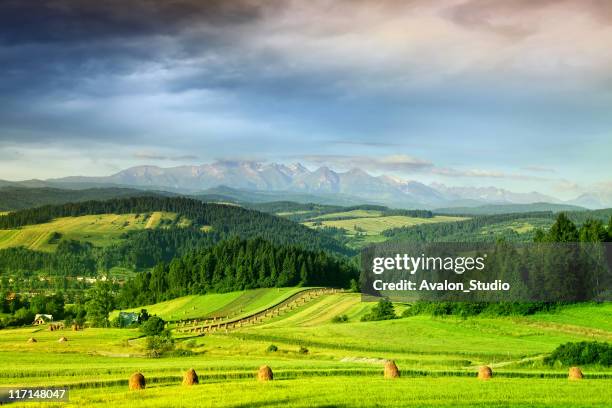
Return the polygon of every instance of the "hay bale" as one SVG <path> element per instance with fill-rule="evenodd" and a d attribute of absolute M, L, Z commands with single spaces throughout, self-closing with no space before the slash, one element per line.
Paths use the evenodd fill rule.
<path fill-rule="evenodd" d="M 384 378 L 389 379 L 399 378 L 400 376 L 400 372 L 397 366 L 393 360 L 388 360 L 385 362 L 384 369 Z"/>
<path fill-rule="evenodd" d="M 48 326 L 48 330 L 50 331 L 54 331 L 55 330 L 55 326 L 51 324 L 51 325 Z"/>
<path fill-rule="evenodd" d="M 29 338 L 27 341 L 27 343 L 35 343 L 38 341 L 34 338 Z"/>
<path fill-rule="evenodd" d="M 74 331 L 78 331 L 79 329 L 79 325 L 75 324 L 72 325 L 72 330 Z"/>
<path fill-rule="evenodd" d="M 487 366 L 481 366 L 480 368 L 479 366 L 478 376 L 477 378 L 481 380 L 488 380 L 492 378 L 493 373 L 491 368 Z"/>
<path fill-rule="evenodd" d="M 146 383 L 144 375 L 138 372 L 134 372 L 129 379 L 129 390 L 136 390 L 145 389 L 146 385 Z"/>
<path fill-rule="evenodd" d="M 69 340 L 65 337 L 63 336 L 59 338 L 58 342 L 63 343 L 63 342 L 67 342 Z"/>
<path fill-rule="evenodd" d="M 571 380 L 580 380 L 584 378 L 584 376 L 582 372 L 579 367 L 571 367 L 569 370 L 568 378 Z"/>
<path fill-rule="evenodd" d="M 272 371 L 270 367 L 266 365 L 264 365 L 260 367 L 258 371 L 257 378 L 260 381 L 268 381 L 273 380 L 273 375 Z"/>
<path fill-rule="evenodd" d="M 197 374 L 193 368 L 190 368 L 184 375 L 182 384 L 188 386 L 199 384 L 199 379 Z"/>

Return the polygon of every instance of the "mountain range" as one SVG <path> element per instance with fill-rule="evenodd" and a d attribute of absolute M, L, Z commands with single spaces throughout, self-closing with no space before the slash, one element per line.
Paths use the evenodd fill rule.
<path fill-rule="evenodd" d="M 274 163 L 262 163 L 250 161 L 218 161 L 210 164 L 165 168 L 149 165 L 132 167 L 105 177 L 89 177 L 75 176 L 45 180 L 30 180 L 16 183 L 0 181 L 0 185 L 16 185 L 24 187 L 56 187 L 61 188 L 122 187 L 161 190 L 189 194 L 218 194 L 219 188 L 235 191 L 240 189 L 246 195 L 267 193 L 271 196 L 297 195 L 310 200 L 331 202 L 335 199 L 347 203 L 355 202 L 379 204 L 400 208 L 474 207 L 489 204 L 518 204 L 545 203 L 581 205 L 590 208 L 600 208 L 612 205 L 612 198 L 602 194 L 584 195 L 566 203 L 556 198 L 536 192 L 518 193 L 495 187 L 449 187 L 442 184 L 426 184 L 385 175 L 375 176 L 357 168 L 340 173 L 324 166 L 311 170 L 298 163 L 289 165 Z"/>

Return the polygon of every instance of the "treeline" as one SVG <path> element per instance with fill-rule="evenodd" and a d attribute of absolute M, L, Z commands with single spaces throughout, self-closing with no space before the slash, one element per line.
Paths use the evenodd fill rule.
<path fill-rule="evenodd" d="M 43 271 L 51 274 L 55 271 L 63 276 L 90 276 L 95 274 L 96 270 L 96 260 L 92 253 L 93 249 L 92 245 L 88 243 L 69 240 L 70 241 L 61 241 L 58 245 L 56 251 L 52 253 L 39 251 L 34 251 L 23 247 L 9 248 L 0 250 L 0 272 L 18 273 L 24 276 L 28 276 L 34 271 Z"/>
<path fill-rule="evenodd" d="M 158 302 L 186 295 L 225 292 L 257 288 L 297 286 L 324 286 L 347 287 L 351 279 L 357 279 L 358 270 L 346 260 L 334 257 L 321 251 L 310 251 L 294 246 L 278 246 L 262 239 L 244 240 L 234 238 L 225 240 L 210 248 L 191 252 L 185 256 L 173 259 L 170 263 L 159 263 L 152 271 L 139 274 L 122 287 L 119 297 L 119 302 L 123 308 Z"/>
<path fill-rule="evenodd" d="M 464 316 L 482 314 L 505 315 L 519 315 L 530 314 L 555 307 L 559 304 L 577 302 L 610 300 L 609 288 L 612 284 L 612 246 L 606 242 L 612 242 L 612 217 L 606 227 L 600 220 L 588 220 L 578 227 L 564 214 L 560 213 L 548 231 L 538 230 L 535 235 L 534 243 L 527 245 L 513 245 L 502 240 L 495 243 L 493 247 L 485 252 L 488 256 L 485 267 L 482 271 L 474 270 L 469 273 L 448 277 L 449 281 L 466 283 L 472 280 L 487 282 L 498 280 L 509 284 L 510 290 L 499 294 L 492 292 L 474 292 L 456 295 L 452 292 L 434 292 L 422 295 L 421 301 L 414 304 L 406 314 L 428 314 L 439 315 L 454 314 Z"/>
<path fill-rule="evenodd" d="M 542 220 L 552 225 L 558 215 L 550 211 L 535 211 L 535 212 L 500 214 L 480 216 L 461 221 L 443 223 L 423 224 L 413 226 L 397 227 L 386 230 L 381 233 L 392 241 L 429 242 L 458 242 L 489 241 L 503 238 L 508 241 L 519 240 L 523 241 L 515 231 L 508 229 L 487 235 L 481 233 L 483 227 L 491 226 L 502 223 L 516 221 Z M 602 209 L 604 210 L 582 211 L 560 213 L 576 225 L 582 225 L 586 223 L 599 223 L 603 227 L 605 222 L 612 218 L 612 209 Z M 530 233 L 529 240 L 533 237 Z"/>
<path fill-rule="evenodd" d="M 419 210 L 393 209 L 381 205 L 367 204 L 351 206 L 329 205 L 309 203 L 304 204 L 288 201 L 277 201 L 273 202 L 252 204 L 248 204 L 247 207 L 260 211 L 274 214 L 279 213 L 288 213 L 284 217 L 296 222 L 301 222 L 309 220 L 313 220 L 317 217 L 326 214 L 346 212 L 358 210 L 373 211 L 378 211 L 384 216 L 392 216 L 397 215 L 422 218 L 431 218 L 434 214 L 428 210 Z M 328 221 L 345 219 L 351 216 L 328 217 L 324 219 Z"/>
<path fill-rule="evenodd" d="M 548 218 L 553 219 L 553 212 L 532 212 L 530 213 L 519 213 L 482 216 L 461 221 L 442 223 L 423 224 L 414 226 L 397 227 L 383 231 L 383 235 L 395 241 L 426 242 L 442 242 L 447 241 L 449 236 L 456 238 L 466 237 L 477 232 L 483 227 L 499 223 L 512 221 L 520 219 L 541 218 Z"/>
<path fill-rule="evenodd" d="M 218 233 L 212 232 L 207 233 L 195 228 L 172 228 L 152 230 L 134 231 L 126 233 L 121 241 L 104 248 L 97 248 L 89 243 L 71 240 L 60 240 L 55 252 L 48 252 L 36 251 L 21 247 L 11 248 L 0 250 L 0 272 L 7 273 L 20 278 L 28 278 L 38 272 L 57 277 L 91 277 L 107 272 L 114 267 L 119 267 L 135 270 L 150 268 L 161 262 L 168 262 L 177 256 L 181 256 L 196 249 L 210 247 L 221 239 Z"/>
<path fill-rule="evenodd" d="M 314 250 L 325 250 L 342 254 L 348 254 L 352 252 L 330 237 L 288 220 L 260 212 L 246 209 L 239 206 L 204 203 L 197 200 L 180 197 L 133 197 L 103 201 L 88 201 L 80 203 L 71 203 L 60 205 L 50 205 L 13 212 L 0 217 L 0 229 L 11 229 L 23 226 L 48 222 L 55 218 L 100 214 L 144 213 L 154 211 L 174 212 L 190 220 L 194 226 L 211 226 L 215 232 L 223 236 L 237 235 L 245 239 L 260 237 L 280 245 L 295 245 Z"/>
<path fill-rule="evenodd" d="M 168 262 L 177 256 L 181 256 L 192 250 L 210 247 L 221 239 L 221 234 L 213 231 L 205 232 L 195 228 L 172 228 L 170 229 L 152 229 L 141 231 L 132 231 L 125 234 L 123 241 L 111 245 L 100 250 L 97 262 L 99 269 L 106 271 L 116 266 L 136 270 L 153 267 L 161 262 Z"/>
<path fill-rule="evenodd" d="M 54 188 L 47 187 L 35 188 L 12 186 L 8 186 L 0 188 L 0 211 L 17 210 L 45 205 L 55 205 L 70 202 L 77 202 L 91 200 L 103 200 L 115 198 L 139 196 L 164 195 L 169 195 L 166 193 L 153 193 L 140 190 L 125 188 L 91 188 L 79 190 Z"/>
<path fill-rule="evenodd" d="M 385 216 L 389 216 L 398 215 L 412 217 L 425 218 L 429 218 L 433 217 L 433 213 L 429 210 L 411 209 L 393 209 L 385 206 L 377 205 L 372 205 L 364 204 L 366 205 L 361 205 L 345 207 L 341 210 L 344 211 L 363 210 L 370 211 L 379 211 Z"/>

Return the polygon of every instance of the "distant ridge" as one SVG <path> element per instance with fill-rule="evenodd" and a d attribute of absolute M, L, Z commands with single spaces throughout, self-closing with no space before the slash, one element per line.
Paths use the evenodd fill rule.
<path fill-rule="evenodd" d="M 361 169 L 355 168 L 345 171 L 336 171 L 324 166 L 311 170 L 299 163 L 290 164 L 264 163 L 249 161 L 229 161 L 225 160 L 207 164 L 165 168 L 148 165 L 129 168 L 109 176 L 97 177 L 74 176 L 56 179 L 13 182 L 0 181 L 0 187 L 10 185 L 21 187 L 50 187 L 68 189 L 85 189 L 95 187 L 155 190 L 194 196 L 211 196 L 215 199 L 229 198 L 233 200 L 253 202 L 275 201 L 288 199 L 298 202 L 312 202 L 324 204 L 349 205 L 368 203 L 384 205 L 395 208 L 417 209 L 427 209 L 459 207 L 479 207 L 485 205 L 533 204 L 546 203 L 593 208 L 602 208 L 612 206 L 612 194 L 602 193 L 584 194 L 572 201 L 566 202 L 538 192 L 515 192 L 493 186 L 477 187 L 453 187 L 437 183 L 428 185 L 414 180 L 406 180 L 386 175 L 373 176 Z"/>
<path fill-rule="evenodd" d="M 0 211 L 10 211 L 54 204 L 63 204 L 69 202 L 79 202 L 91 200 L 104 200 L 114 198 L 136 197 L 137 196 L 167 195 L 169 193 L 145 191 L 136 189 L 120 188 L 92 188 L 80 190 L 69 190 L 45 187 L 39 188 L 33 188 L 17 187 L 10 185 L 11 186 L 0 187 Z"/>

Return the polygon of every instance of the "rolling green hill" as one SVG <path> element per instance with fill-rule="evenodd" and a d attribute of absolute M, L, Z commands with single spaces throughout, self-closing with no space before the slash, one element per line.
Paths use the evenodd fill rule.
<path fill-rule="evenodd" d="M 206 203 L 197 200 L 180 197 L 165 197 L 148 196 L 98 201 L 89 201 L 78 203 L 69 203 L 61 205 L 51 205 L 30 209 L 15 211 L 0 217 L 0 230 L 7 230 L 32 225 L 46 223 L 58 218 L 105 214 L 134 214 L 150 212 L 175 212 L 179 218 L 189 220 L 194 227 L 211 227 L 217 234 L 247 238 L 259 237 L 274 243 L 296 245 L 310 249 L 325 250 L 340 254 L 348 254 L 352 252 L 333 238 L 286 219 L 233 205 Z"/>
<path fill-rule="evenodd" d="M 144 214 L 110 214 L 88 215 L 76 217 L 62 217 L 49 222 L 21 227 L 21 228 L 0 230 L 0 249 L 21 246 L 34 250 L 50 251 L 55 249 L 60 240 L 74 240 L 91 243 L 96 246 L 103 247 L 124 239 L 124 234 L 130 231 L 134 231 L 157 228 L 174 223 L 177 217 L 176 213 L 160 212 L 155 212 Z M 182 224 L 189 224 L 184 220 Z"/>
<path fill-rule="evenodd" d="M 136 312 L 145 307 L 150 314 L 159 316 L 165 320 L 170 321 L 189 319 L 240 315 L 258 311 L 275 304 L 301 290 L 301 288 L 264 288 L 245 291 L 238 291 L 220 294 L 198 295 L 186 296 L 155 304 L 123 310 L 131 312 Z M 119 312 L 114 312 L 113 317 Z"/>
<path fill-rule="evenodd" d="M 467 219 L 464 217 L 448 216 L 438 215 L 426 218 L 403 215 L 385 215 L 385 211 L 357 209 L 341 212 L 337 212 L 321 215 L 304 222 L 302 224 L 314 229 L 321 229 L 325 231 L 330 228 L 342 234 L 347 240 L 347 245 L 354 248 L 359 248 L 372 243 L 385 242 L 388 238 L 382 233 L 385 231 L 400 228 L 409 228 L 424 224 L 451 223 L 461 221 Z"/>

